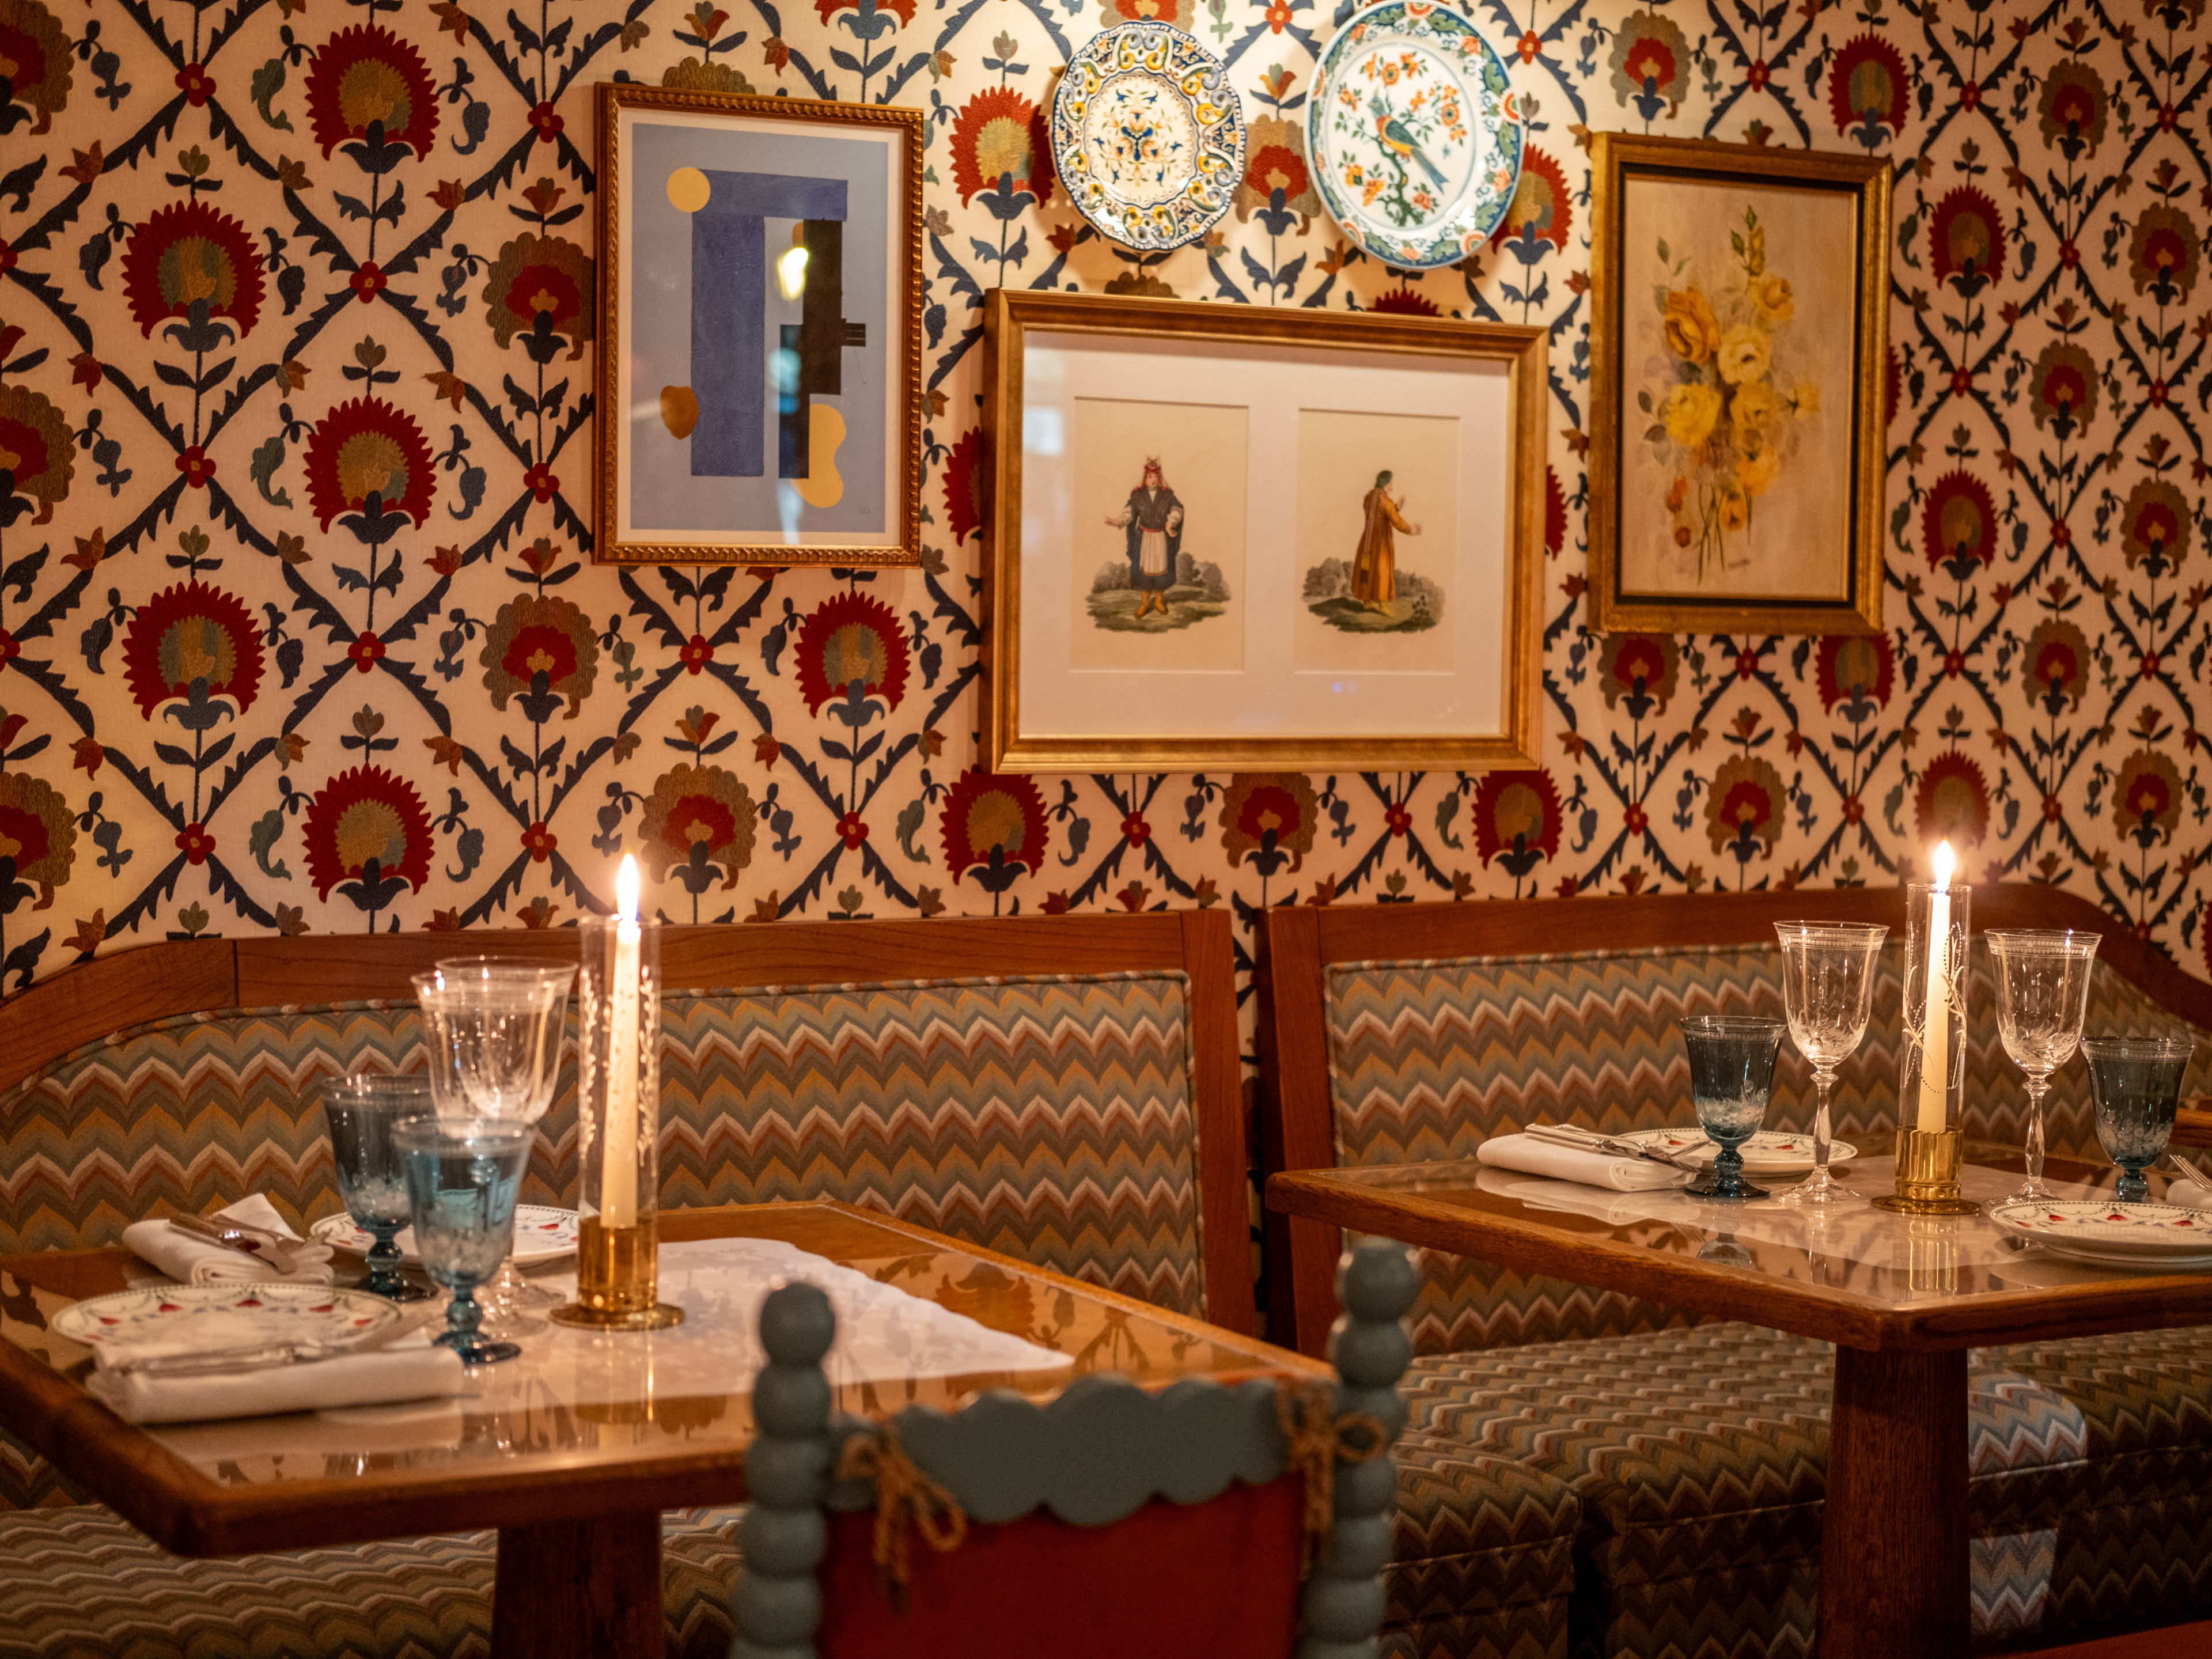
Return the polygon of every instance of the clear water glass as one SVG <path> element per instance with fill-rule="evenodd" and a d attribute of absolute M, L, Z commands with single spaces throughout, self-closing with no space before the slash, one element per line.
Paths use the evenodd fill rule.
<path fill-rule="evenodd" d="M 442 959 L 432 972 L 413 978 L 431 1055 L 430 1079 L 440 1118 L 453 1125 L 485 1118 L 534 1126 L 550 1107 L 556 1087 L 564 1035 L 566 1003 L 574 967 L 487 957 Z M 487 1328 L 497 1335 L 529 1329 L 524 1313 L 556 1304 L 559 1298 L 531 1285 L 509 1261 L 483 1294 Z"/>
<path fill-rule="evenodd" d="M 1685 1018 L 1679 1023 L 1688 1054 L 1694 1105 L 1700 1127 L 1718 1149 L 1713 1167 L 1705 1178 L 1686 1190 L 1697 1196 L 1737 1200 L 1765 1198 L 1768 1193 L 1743 1181 L 1741 1146 L 1760 1128 L 1767 1106 L 1784 1024 L 1771 1018 L 1708 1016 Z"/>
<path fill-rule="evenodd" d="M 2166 1153 L 2185 1070 L 2195 1045 L 2185 1038 L 2089 1038 L 2080 1044 L 2089 1067 L 2097 1137 L 2121 1173 L 2115 1194 L 2121 1201 L 2146 1201 L 2149 1192 L 2142 1170 Z"/>
<path fill-rule="evenodd" d="M 392 1133 L 398 1124 L 433 1116 L 427 1079 L 356 1073 L 325 1084 L 319 1098 L 332 1148 L 336 1185 L 347 1212 L 374 1241 L 365 1260 L 369 1273 L 358 1288 L 399 1303 L 423 1299 L 432 1293 L 403 1277 L 404 1257 L 394 1240 L 410 1218 L 403 1160 Z"/>
<path fill-rule="evenodd" d="M 2051 1073 L 2072 1057 L 2079 1045 L 2100 935 L 2077 930 L 1993 930 L 1985 933 L 1995 968 L 2001 1040 L 2007 1054 L 2025 1073 L 2028 1109 L 2026 1138 L 2026 1178 L 2006 1201 L 2048 1200 L 2054 1196 L 2041 1177 L 2045 1153 L 2045 1099 Z"/>
<path fill-rule="evenodd" d="M 517 1197 L 533 1133 L 527 1125 L 481 1120 L 462 1127 L 444 1123 L 433 1117 L 400 1124 L 392 1133 L 404 1157 L 411 1222 L 422 1265 L 432 1279 L 452 1292 L 446 1331 L 434 1340 L 454 1349 L 469 1366 L 514 1358 L 521 1350 L 514 1342 L 489 1340 L 483 1332 L 477 1289 L 495 1273 L 511 1250 Z"/>
<path fill-rule="evenodd" d="M 1837 1070 L 1863 1041 L 1869 1018 L 1875 966 L 1887 929 L 1882 925 L 1816 921 L 1790 921 L 1774 924 L 1781 949 L 1785 1011 L 1792 1042 L 1814 1070 L 1817 1097 L 1813 1127 L 1814 1170 L 1806 1180 L 1778 1195 L 1780 1202 L 1820 1210 L 1866 1202 L 1835 1182 L 1827 1167 L 1832 1138 L 1831 1097 Z"/>

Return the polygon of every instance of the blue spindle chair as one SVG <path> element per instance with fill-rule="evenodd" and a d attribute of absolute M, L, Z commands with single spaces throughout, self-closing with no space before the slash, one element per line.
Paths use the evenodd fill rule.
<path fill-rule="evenodd" d="M 1386 1604 L 1382 1573 L 1391 1556 L 1396 1476 L 1388 1452 L 1407 1418 L 1395 1388 L 1412 1355 L 1402 1319 L 1418 1287 L 1410 1260 L 1400 1247 L 1373 1243 L 1346 1257 L 1338 1282 L 1344 1312 L 1330 1338 L 1336 1383 L 1184 1380 L 1154 1394 L 1119 1376 L 1084 1376 L 1042 1407 L 1013 1393 L 990 1392 L 954 1414 L 910 1406 L 883 1425 L 836 1413 L 822 1362 L 836 1331 L 829 1300 L 817 1286 L 794 1283 L 771 1294 L 760 1317 L 767 1363 L 752 1395 L 758 1433 L 746 1460 L 751 1502 L 738 1531 L 744 1571 L 733 1595 L 734 1659 L 853 1659 L 895 1652 L 905 1659 L 1047 1652 L 1065 1659 L 1374 1659 Z"/>

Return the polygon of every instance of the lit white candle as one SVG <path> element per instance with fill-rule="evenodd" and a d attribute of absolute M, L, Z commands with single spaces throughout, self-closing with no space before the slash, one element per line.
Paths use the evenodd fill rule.
<path fill-rule="evenodd" d="M 638 918 L 641 883 L 635 859 L 626 854 L 618 872 L 617 942 L 610 996 L 609 1072 L 599 1208 L 601 1225 L 611 1228 L 635 1226 L 637 1216 L 637 1142 L 641 1009 L 640 965 L 641 932 Z"/>
<path fill-rule="evenodd" d="M 1916 1126 L 1921 1132 L 1939 1132 L 1947 1127 L 1950 1010 L 1948 951 L 1950 902 L 1949 889 L 1956 860 L 1947 842 L 1942 842 L 1930 855 L 1935 884 L 1929 904 L 1923 1048 Z"/>

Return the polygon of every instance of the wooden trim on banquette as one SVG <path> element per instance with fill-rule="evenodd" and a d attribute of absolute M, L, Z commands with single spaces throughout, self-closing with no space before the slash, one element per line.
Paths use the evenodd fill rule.
<path fill-rule="evenodd" d="M 1225 909 L 1121 915 L 667 927 L 661 935 L 665 984 L 678 990 L 897 980 L 1183 970 L 1190 981 L 1193 1108 L 1196 1121 L 1206 1304 L 1210 1322 L 1249 1334 L 1255 1324 L 1231 924 Z M 412 1001 L 411 975 L 451 957 L 484 953 L 574 961 L 577 946 L 573 931 L 518 929 L 162 941 L 71 967 L 0 1003 L 0 1095 L 70 1050 L 148 1020 L 218 1010 L 380 999 Z"/>
<path fill-rule="evenodd" d="M 1259 1137 L 1263 1173 L 1334 1167 L 1336 1152 L 1327 1040 L 1324 969 L 1347 962 L 1771 942 L 1774 922 L 1796 919 L 1882 922 L 1901 933 L 1905 920 L 1901 887 L 1729 894 L 1513 900 L 1455 903 L 1285 908 L 1268 911 L 1255 974 L 1261 1011 Z M 2051 886 L 2008 884 L 1975 889 L 1972 918 L 1977 932 L 1997 928 L 2072 928 L 2101 934 L 2100 958 L 2160 1006 L 2197 1026 L 2212 1030 L 2212 986 L 2185 973 L 2121 921 L 2077 896 Z M 1263 1219 L 1271 1340 L 1320 1355 L 1334 1315 L 1338 1228 L 1267 1210 Z M 2187 1113 L 2177 1127 L 2177 1142 L 2212 1146 L 2212 1112 Z"/>

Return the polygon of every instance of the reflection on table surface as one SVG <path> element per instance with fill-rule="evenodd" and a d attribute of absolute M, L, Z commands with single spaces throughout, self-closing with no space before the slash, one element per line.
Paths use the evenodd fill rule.
<path fill-rule="evenodd" d="M 671 1331 L 599 1335 L 551 1325 L 522 1337 L 522 1357 L 474 1373 L 469 1394 L 449 1400 L 140 1430 L 213 1479 L 234 1485 L 374 1475 L 482 1461 L 623 1462 L 738 1452 L 752 1436 L 749 1384 L 762 1359 L 750 1313 L 775 1281 L 717 1263 L 709 1239 L 779 1239 L 1030 1345 L 993 1341 L 1001 1370 L 950 1371 L 960 1348 L 915 1352 L 906 1367 L 884 1366 L 879 1339 L 872 1367 L 827 1359 L 839 1410 L 884 1415 L 913 1402 L 947 1407 L 984 1388 L 1051 1394 L 1078 1374 L 1118 1370 L 1146 1382 L 1316 1368 L 1263 1343 L 1122 1304 L 837 1207 L 796 1203 L 663 1214 L 663 1296 L 687 1305 L 688 1322 Z M 126 1252 L 116 1249 L 0 1257 L 0 1337 L 75 1381 L 91 1365 L 88 1351 L 50 1329 L 51 1317 L 74 1301 L 137 1285 L 168 1282 Z M 535 1269 L 528 1277 L 561 1293 L 573 1287 L 573 1261 Z"/>
<path fill-rule="evenodd" d="M 2048 1290 L 2138 1279 L 2168 1269 L 2099 1267 L 2071 1262 L 2008 1233 L 1986 1216 L 1911 1218 L 1857 1203 L 1824 1216 L 1768 1200 L 1733 1203 L 1692 1198 L 1675 1190 L 1623 1193 L 1491 1168 L 1467 1160 L 1308 1172 L 1376 1196 L 1401 1192 L 1480 1216 L 1543 1224 L 1572 1235 L 1598 1238 L 1899 1304 L 2005 1291 Z M 2019 1152 L 1994 1143 L 1968 1142 L 1960 1176 L 1963 1195 L 1992 1208 L 2021 1183 Z M 1870 1196 L 1893 1190 L 1895 1168 L 1886 1136 L 1861 1137 L 1866 1153 L 1833 1171 L 1856 1194 Z M 2057 1199 L 2110 1200 L 2114 1172 L 2052 1158 L 2045 1178 Z M 1797 1177 L 1763 1179 L 1761 1183 L 1779 1193 Z M 2161 1197 L 2166 1180 L 2154 1172 L 2152 1198 Z"/>

